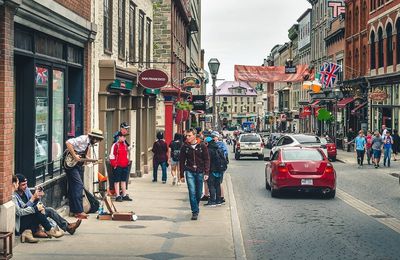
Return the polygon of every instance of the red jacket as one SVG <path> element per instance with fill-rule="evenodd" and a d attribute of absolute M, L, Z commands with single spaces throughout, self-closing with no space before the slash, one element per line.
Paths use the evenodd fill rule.
<path fill-rule="evenodd" d="M 122 167 L 123 168 L 128 167 L 129 163 L 129 159 L 128 154 L 129 152 L 128 147 L 125 143 L 121 142 L 117 142 L 113 144 L 111 148 L 110 159 L 111 166 L 114 168 L 118 167 Z"/>

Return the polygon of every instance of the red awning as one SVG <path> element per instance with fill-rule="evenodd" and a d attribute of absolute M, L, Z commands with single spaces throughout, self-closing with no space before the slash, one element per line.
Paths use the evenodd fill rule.
<path fill-rule="evenodd" d="M 312 108 L 318 107 L 318 105 L 321 100 L 318 100 L 310 104 Z"/>
<path fill-rule="evenodd" d="M 352 110 L 351 109 L 351 113 L 353 116 L 356 112 L 356 111 L 362 108 L 368 104 L 368 102 L 365 102 L 359 105 L 355 108 Z"/>
<path fill-rule="evenodd" d="M 348 97 L 350 98 L 345 98 L 341 100 L 337 103 L 337 107 L 339 108 L 343 108 L 348 104 L 353 101 L 354 101 L 354 98 L 352 97 Z"/>

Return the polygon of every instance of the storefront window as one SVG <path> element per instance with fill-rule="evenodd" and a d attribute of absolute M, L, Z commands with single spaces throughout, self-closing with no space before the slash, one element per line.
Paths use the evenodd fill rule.
<path fill-rule="evenodd" d="M 52 88 L 53 92 L 52 117 L 52 160 L 54 163 L 54 170 L 59 170 L 61 165 L 63 137 L 64 115 L 64 72 L 59 70 L 53 70 L 53 84 Z"/>
<path fill-rule="evenodd" d="M 48 89 L 49 85 L 49 72 L 48 68 L 40 67 L 35 67 L 36 72 L 35 75 L 35 104 L 36 108 L 35 127 L 35 169 L 41 168 L 43 170 L 35 172 L 37 176 L 42 175 L 43 171 L 47 171 L 47 167 L 48 147 L 48 137 L 49 115 L 49 93 Z"/>

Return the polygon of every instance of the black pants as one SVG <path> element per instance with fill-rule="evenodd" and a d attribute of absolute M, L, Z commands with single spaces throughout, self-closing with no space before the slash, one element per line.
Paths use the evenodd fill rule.
<path fill-rule="evenodd" d="M 209 200 L 210 203 L 214 203 L 221 202 L 221 185 L 222 175 L 221 173 L 221 177 L 215 177 L 210 171 L 209 177 L 207 181 L 208 186 L 210 195 Z"/>
<path fill-rule="evenodd" d="M 358 165 L 362 165 L 361 166 L 363 165 L 365 150 L 356 150 L 357 154 L 357 159 Z"/>
<path fill-rule="evenodd" d="M 66 170 L 68 183 L 68 194 L 70 210 L 73 213 L 82 213 L 83 211 L 83 180 L 82 182 L 83 167 L 79 166 L 75 166 L 75 167 L 69 170 Z"/>
<path fill-rule="evenodd" d="M 20 229 L 19 231 L 21 235 L 23 231 L 28 229 L 32 230 L 34 234 L 38 229 L 39 224 L 41 224 L 47 232 L 51 229 L 51 226 L 45 215 L 39 212 L 36 213 L 24 216 L 21 217 L 20 222 Z"/>

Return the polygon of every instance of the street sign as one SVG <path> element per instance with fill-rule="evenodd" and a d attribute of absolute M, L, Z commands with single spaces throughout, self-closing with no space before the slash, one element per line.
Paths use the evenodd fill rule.
<path fill-rule="evenodd" d="M 139 74 L 138 79 L 138 83 L 142 86 L 146 88 L 154 89 L 158 89 L 164 87 L 168 83 L 169 79 L 167 74 L 161 70 L 155 69 L 147 69 Z"/>

